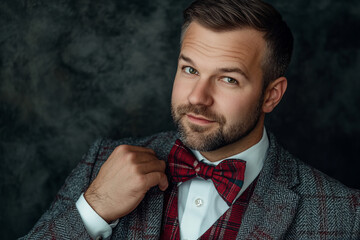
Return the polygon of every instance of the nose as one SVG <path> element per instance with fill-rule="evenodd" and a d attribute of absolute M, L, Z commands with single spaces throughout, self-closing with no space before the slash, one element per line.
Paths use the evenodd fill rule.
<path fill-rule="evenodd" d="M 210 81 L 209 81 L 201 79 L 197 81 L 188 97 L 188 101 L 193 105 L 202 105 L 209 106 L 213 104 L 213 98 L 211 92 L 212 92 L 211 85 Z"/>

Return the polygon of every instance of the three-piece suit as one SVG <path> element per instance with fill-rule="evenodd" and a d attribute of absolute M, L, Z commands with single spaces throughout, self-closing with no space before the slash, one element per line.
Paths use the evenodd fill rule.
<path fill-rule="evenodd" d="M 246 210 L 243 216 L 237 239 L 360 239 L 360 191 L 348 188 L 335 180 L 295 158 L 278 144 L 273 134 L 269 134 L 270 144 L 265 162 Z M 140 139 L 126 139 L 115 141 L 101 139 L 95 142 L 83 159 L 72 172 L 57 195 L 49 210 L 43 215 L 25 239 L 90 239 L 75 205 L 81 193 L 85 191 L 97 175 L 102 165 L 117 146 L 123 144 L 143 146 L 153 149 L 159 159 L 166 160 L 169 153 L 177 137 L 176 132 L 167 132 Z M 160 239 L 163 213 L 164 193 L 155 187 L 150 189 L 138 207 L 128 215 L 120 219 L 112 234 L 111 239 Z"/>

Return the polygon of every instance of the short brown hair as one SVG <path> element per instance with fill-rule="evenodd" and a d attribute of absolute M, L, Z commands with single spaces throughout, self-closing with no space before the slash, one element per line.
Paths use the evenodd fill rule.
<path fill-rule="evenodd" d="M 195 0 L 184 12 L 184 21 L 182 29 L 182 39 L 191 22 L 195 21 L 207 28 L 219 31 L 227 31 L 239 28 L 244 28 L 248 27 L 265 33 L 264 40 L 266 41 L 267 51 L 262 64 L 264 88 L 272 81 L 284 75 L 287 68 L 290 62 L 293 48 L 293 36 L 289 28 L 278 11 L 270 5 L 260 0 Z"/>

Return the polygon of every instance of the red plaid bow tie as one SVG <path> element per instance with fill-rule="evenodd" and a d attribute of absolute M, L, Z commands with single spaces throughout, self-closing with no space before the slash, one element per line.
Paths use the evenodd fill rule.
<path fill-rule="evenodd" d="M 198 176 L 206 180 L 211 179 L 220 196 L 224 199 L 226 203 L 230 206 L 241 189 L 242 185 L 243 185 L 246 162 L 241 160 L 231 159 L 224 160 L 218 166 L 211 166 L 198 161 L 188 148 L 184 146 L 180 140 L 176 140 L 175 144 L 171 150 L 168 159 L 169 170 L 173 183 L 184 182 Z"/>

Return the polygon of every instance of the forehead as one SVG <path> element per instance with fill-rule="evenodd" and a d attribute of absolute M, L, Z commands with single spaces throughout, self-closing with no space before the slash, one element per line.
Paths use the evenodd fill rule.
<path fill-rule="evenodd" d="M 262 33 L 256 30 L 248 28 L 231 30 L 229 31 L 215 31 L 202 26 L 196 22 L 192 22 L 189 26 L 184 35 L 181 47 L 181 53 L 191 58 L 197 58 L 199 61 L 206 57 L 206 63 L 209 64 L 213 63 L 218 65 L 221 64 L 233 64 L 242 65 L 246 70 L 250 71 L 252 67 L 260 67 L 262 58 L 265 53 L 265 41 Z"/>

